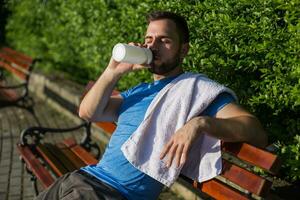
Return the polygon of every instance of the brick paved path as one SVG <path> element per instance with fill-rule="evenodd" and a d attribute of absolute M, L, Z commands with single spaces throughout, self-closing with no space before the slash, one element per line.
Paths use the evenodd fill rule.
<path fill-rule="evenodd" d="M 21 108 L 11 107 L 4 108 L 0 108 L 0 200 L 25 200 L 34 198 L 34 192 L 33 187 L 30 181 L 30 176 L 27 174 L 23 164 L 20 160 L 16 148 L 16 144 L 19 139 L 21 130 L 30 126 L 36 126 L 37 122 L 30 112 Z M 43 126 L 63 128 L 61 127 L 72 126 L 73 121 L 52 108 L 46 103 L 40 100 L 36 100 L 34 108 L 38 119 Z M 58 141 L 71 135 L 76 135 L 76 139 L 79 139 L 81 134 L 78 132 L 75 133 L 61 134 L 54 134 L 52 135 L 48 134 L 47 141 Z M 168 190 L 166 190 L 161 194 L 160 199 L 171 200 L 181 199 Z"/>

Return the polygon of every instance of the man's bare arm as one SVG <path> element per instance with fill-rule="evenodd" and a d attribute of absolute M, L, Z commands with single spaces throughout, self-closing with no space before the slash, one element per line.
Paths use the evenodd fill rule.
<path fill-rule="evenodd" d="M 247 142 L 256 146 L 263 147 L 267 144 L 267 136 L 260 123 L 257 118 L 252 115 L 246 111 L 236 104 L 232 103 L 227 105 L 216 114 L 216 118 L 205 116 L 199 116 L 192 119 L 187 123 L 172 136 L 170 140 L 164 148 L 161 154 L 161 159 L 167 156 L 168 160 L 167 165 L 170 166 L 174 159 L 177 166 L 184 164 L 187 158 L 187 155 L 193 141 L 202 134 L 206 133 L 212 136 L 228 142 Z"/>
<path fill-rule="evenodd" d="M 117 112 L 122 102 L 122 97 L 119 95 L 115 96 L 111 96 L 116 84 L 120 78 L 120 75 L 114 73 L 114 71 L 107 67 L 106 69 L 83 99 L 80 105 L 79 112 L 80 117 L 89 121 L 116 121 L 118 116 L 117 117 Z"/>
<path fill-rule="evenodd" d="M 121 63 L 117 62 L 112 58 L 111 58 L 110 62 L 105 70 L 99 78 L 94 85 L 86 95 L 82 101 L 79 108 L 79 116 L 84 119 L 95 122 L 100 121 L 117 121 L 119 108 L 121 105 L 123 100 L 120 95 L 115 96 L 111 96 L 113 90 L 116 84 L 121 77 L 125 74 L 135 70 L 139 70 L 145 68 L 145 66 L 141 65 L 125 63 Z M 135 43 L 129 43 L 132 45 L 141 46 L 141 44 Z"/>
<path fill-rule="evenodd" d="M 235 103 L 231 103 L 227 105 L 216 114 L 216 118 L 209 118 L 207 123 L 209 131 L 207 133 L 212 136 L 220 139 L 227 142 L 246 142 L 259 147 L 265 147 L 267 144 L 267 135 L 258 119 L 253 115 L 248 112 Z"/>

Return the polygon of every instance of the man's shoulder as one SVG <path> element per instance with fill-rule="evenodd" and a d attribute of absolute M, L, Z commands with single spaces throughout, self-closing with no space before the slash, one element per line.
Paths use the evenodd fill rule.
<path fill-rule="evenodd" d="M 181 80 L 192 82 L 192 81 L 204 84 L 206 83 L 210 83 L 221 84 L 215 80 L 214 80 L 210 78 L 205 74 L 199 73 L 190 72 L 186 72 L 184 73 L 176 79 Z"/>
<path fill-rule="evenodd" d="M 219 82 L 208 77 L 207 75 L 199 73 L 187 72 L 178 77 L 176 82 L 173 83 L 180 87 L 181 86 L 184 88 L 189 85 L 192 88 L 194 88 L 194 91 L 203 91 L 199 93 L 198 94 L 200 95 L 206 94 L 220 93 L 224 93 L 222 92 L 228 93 L 232 96 L 233 96 L 236 101 L 237 97 L 235 93 L 229 88 L 223 84 L 219 83 Z M 208 91 L 206 92 L 202 92 L 204 91 Z"/>
<path fill-rule="evenodd" d="M 145 87 L 146 89 L 148 84 L 146 83 L 141 83 L 137 84 L 138 85 L 132 87 L 127 90 L 123 91 L 121 94 L 123 98 L 129 96 L 127 95 L 131 94 L 142 91 L 143 89 L 144 91 Z"/>

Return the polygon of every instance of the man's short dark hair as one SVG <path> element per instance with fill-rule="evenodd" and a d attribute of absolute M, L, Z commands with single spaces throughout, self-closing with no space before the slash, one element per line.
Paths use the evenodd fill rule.
<path fill-rule="evenodd" d="M 177 30 L 181 41 L 183 43 L 188 43 L 189 41 L 189 31 L 187 23 L 184 17 L 181 16 L 175 13 L 166 11 L 156 11 L 149 13 L 146 18 L 148 23 L 148 24 L 152 21 L 154 21 L 164 19 L 169 19 L 173 21 L 176 25 Z"/>

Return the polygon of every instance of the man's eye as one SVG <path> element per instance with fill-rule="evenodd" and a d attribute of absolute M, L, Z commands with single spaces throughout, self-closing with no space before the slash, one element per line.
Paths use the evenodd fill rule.
<path fill-rule="evenodd" d="M 172 42 L 168 39 L 162 39 L 161 41 L 164 43 L 169 43 Z"/>

